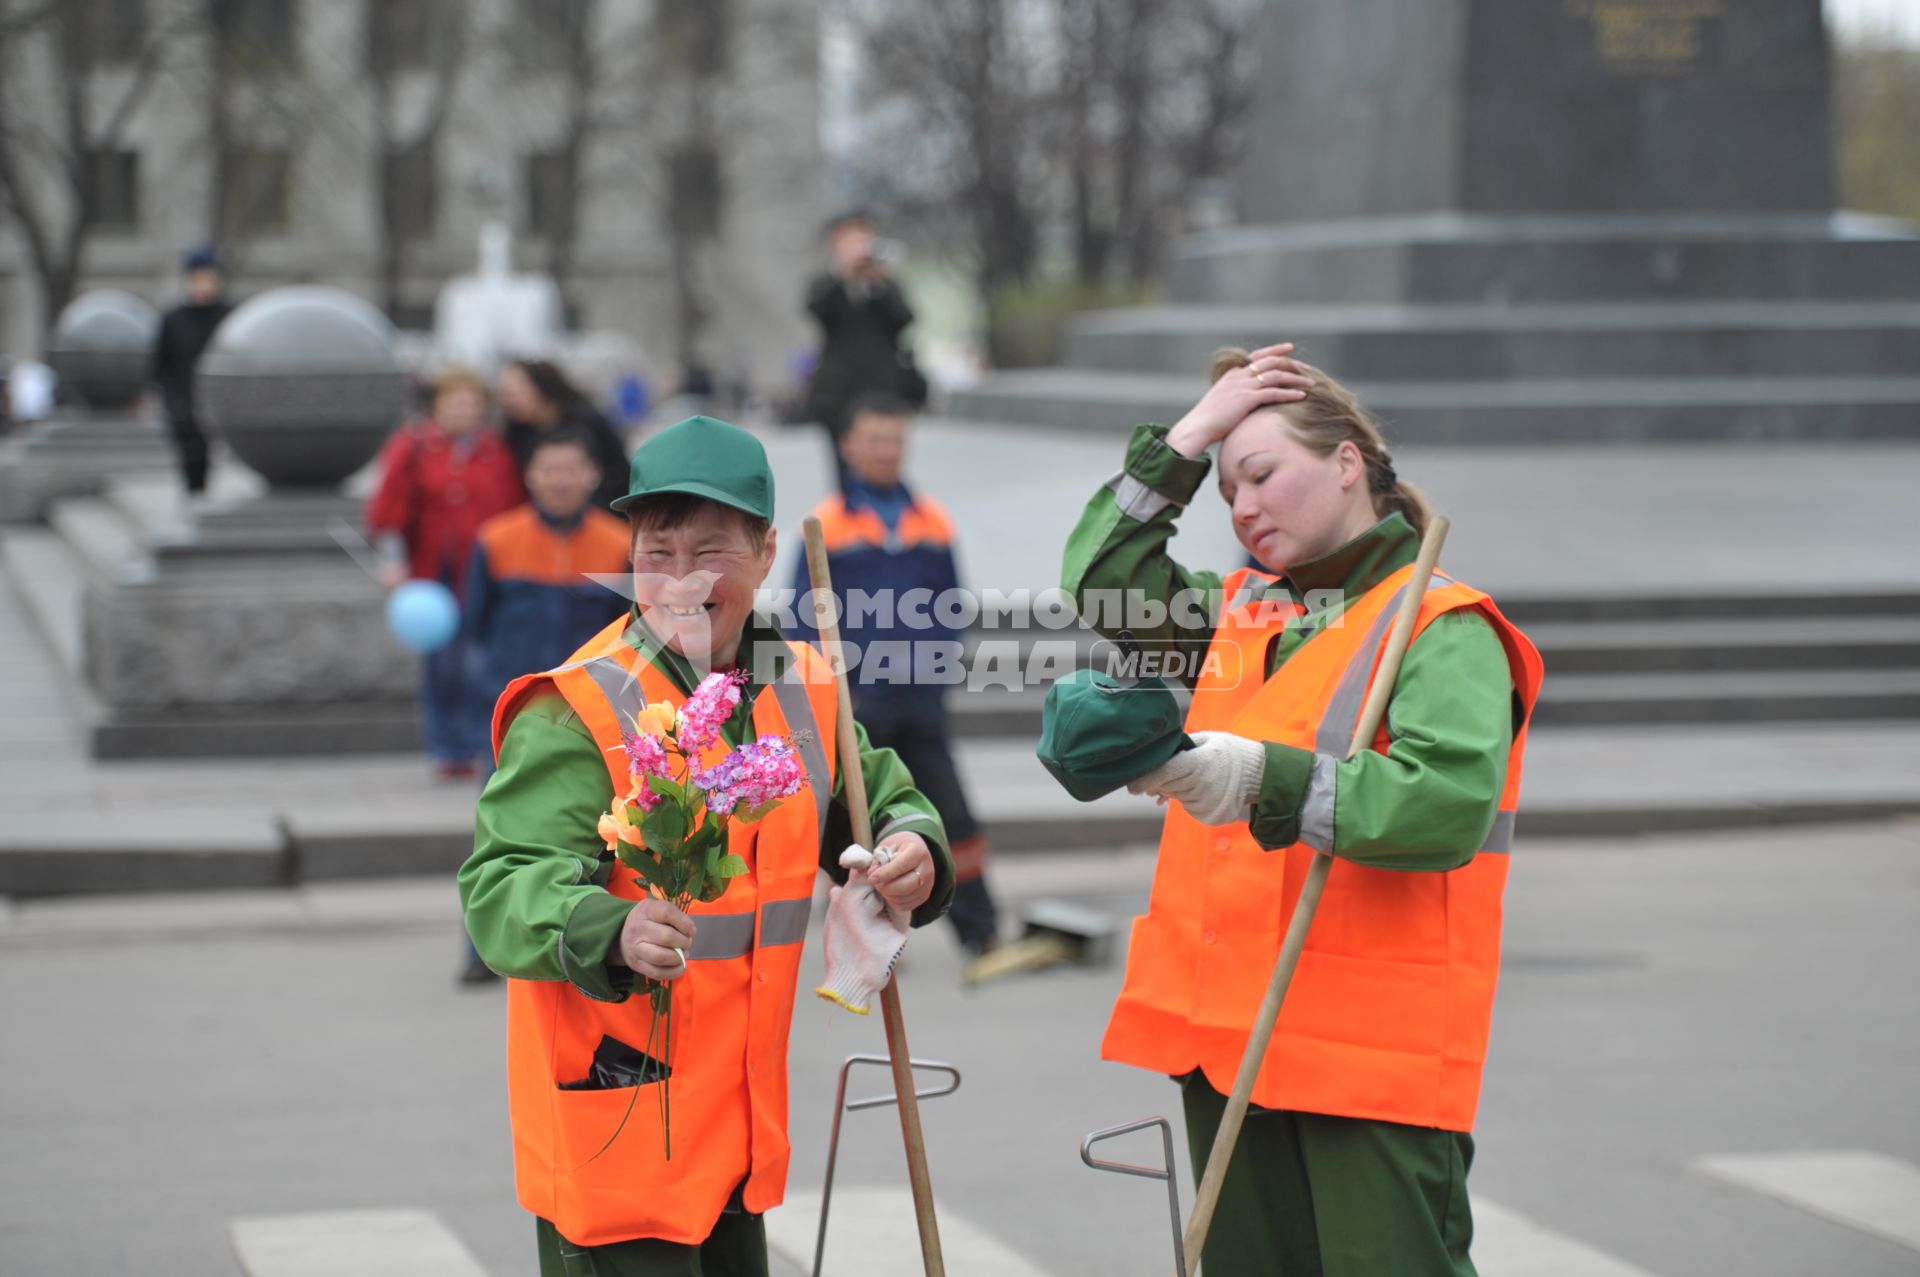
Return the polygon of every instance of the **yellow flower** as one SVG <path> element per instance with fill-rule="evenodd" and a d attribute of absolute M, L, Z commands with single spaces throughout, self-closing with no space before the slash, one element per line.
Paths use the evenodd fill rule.
<path fill-rule="evenodd" d="M 655 702 L 648 705 L 636 714 L 634 720 L 634 733 L 660 737 L 673 733 L 677 714 L 672 706 L 664 702 Z"/>
<path fill-rule="evenodd" d="M 598 824 L 598 833 L 603 839 L 609 851 L 617 851 L 621 842 L 634 847 L 644 847 L 644 841 L 638 826 L 629 819 L 630 803 L 634 800 L 631 792 L 626 798 L 616 802 L 610 812 L 601 814 Z"/>

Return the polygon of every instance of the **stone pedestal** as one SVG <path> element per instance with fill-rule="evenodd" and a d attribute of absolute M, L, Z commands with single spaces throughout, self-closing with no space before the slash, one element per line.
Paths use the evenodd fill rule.
<path fill-rule="evenodd" d="M 1172 421 L 1199 395 L 1212 349 L 1295 340 L 1300 356 L 1353 385 L 1396 443 L 1478 445 L 1920 440 L 1920 227 L 1834 211 L 1826 48 L 1818 0 L 1354 0 L 1308 5 L 1272 2 L 1257 21 L 1260 57 L 1242 188 L 1246 224 L 1189 237 L 1172 267 L 1167 304 L 1080 316 L 1067 340 L 1065 368 L 1000 373 L 953 397 L 955 417 L 1124 432 L 1139 421 Z"/>
<path fill-rule="evenodd" d="M 406 388 L 386 321 L 364 302 L 335 290 L 296 287 L 265 294 L 234 311 L 201 361 L 198 396 L 207 424 L 271 485 L 263 494 L 211 509 L 182 510 L 117 488 L 94 517 L 117 519 L 126 545 L 115 545 L 112 529 L 88 537 L 74 536 L 96 582 L 86 598 L 84 621 L 84 672 L 103 709 L 93 742 L 98 757 L 289 754 L 399 750 L 417 743 L 414 706 L 419 660 L 390 637 L 384 622 L 385 591 L 372 578 L 360 533 L 360 505 L 338 491 L 342 480 L 366 464 L 406 411 Z"/>
<path fill-rule="evenodd" d="M 128 411 L 102 411 L 63 407 L 52 417 L 36 423 L 0 445 L 0 523 L 30 523 L 43 521 L 52 503 L 62 498 L 96 493 L 114 475 L 171 470 L 175 459 L 163 425 L 148 414 Z"/>
<path fill-rule="evenodd" d="M 98 492 L 105 481 L 117 474 L 141 473 L 172 465 L 172 450 L 161 421 L 141 404 L 159 320 L 152 307 L 133 295 L 115 290 L 96 290 L 74 300 L 59 316 L 48 346 L 48 359 L 59 379 L 63 405 L 55 415 L 0 445 L 0 524 L 42 521 L 54 499 Z"/>
<path fill-rule="evenodd" d="M 1260 57 L 1249 160 L 1243 172 L 1243 216 L 1260 223 L 1454 210 L 1473 213 L 1826 212 L 1833 201 L 1826 39 L 1819 0 L 1348 0 L 1336 5 L 1269 4 L 1259 26 Z"/>

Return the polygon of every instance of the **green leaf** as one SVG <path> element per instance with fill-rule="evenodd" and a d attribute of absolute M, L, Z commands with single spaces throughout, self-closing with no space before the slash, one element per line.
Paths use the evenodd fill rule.
<path fill-rule="evenodd" d="M 676 802 L 669 800 L 661 803 L 641 820 L 641 833 L 648 847 L 663 859 L 678 852 L 687 834 L 687 817 L 681 806 Z"/>
<path fill-rule="evenodd" d="M 729 853 L 720 858 L 713 872 L 724 880 L 739 876 L 748 872 L 748 865 L 742 857 Z"/>
<path fill-rule="evenodd" d="M 653 792 L 677 805 L 684 806 L 687 800 L 687 794 L 683 786 L 665 775 L 649 776 L 647 783 Z"/>
<path fill-rule="evenodd" d="M 644 883 L 650 883 L 656 879 L 660 871 L 659 861 L 647 849 L 635 847 L 623 841 L 619 845 L 617 856 L 621 863 L 637 874 Z"/>
<path fill-rule="evenodd" d="M 709 815 L 697 830 L 688 837 L 685 845 L 689 854 L 703 854 L 711 847 L 721 842 L 723 832 L 716 824 L 713 818 Z"/>
<path fill-rule="evenodd" d="M 774 799 L 753 807 L 737 811 L 734 817 L 746 823 L 755 823 L 777 808 L 781 800 Z"/>

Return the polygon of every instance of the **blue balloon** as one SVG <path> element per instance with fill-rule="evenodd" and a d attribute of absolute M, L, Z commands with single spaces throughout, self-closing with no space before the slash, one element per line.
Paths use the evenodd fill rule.
<path fill-rule="evenodd" d="M 443 583 L 415 578 L 405 582 L 392 591 L 386 605 L 386 623 L 396 639 L 411 650 L 424 654 L 433 652 L 447 645 L 458 631 L 460 623 L 459 607 L 451 591 Z"/>

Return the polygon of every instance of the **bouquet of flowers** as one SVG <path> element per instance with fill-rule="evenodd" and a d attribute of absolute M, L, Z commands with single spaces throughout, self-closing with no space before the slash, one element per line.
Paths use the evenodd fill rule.
<path fill-rule="evenodd" d="M 746 674 L 738 672 L 707 675 L 677 711 L 663 701 L 644 706 L 622 730 L 630 787 L 599 820 L 599 832 L 620 863 L 633 872 L 641 889 L 684 910 L 692 903 L 718 901 L 732 879 L 748 870 L 747 862 L 728 850 L 731 823 L 758 821 L 808 783 L 793 740 L 764 734 L 706 765 L 703 761 L 721 738 L 722 729 L 740 704 Z M 671 1158 L 669 1077 L 664 1066 L 670 1055 L 672 983 L 636 977 L 655 1012 L 644 1053 L 663 1064 L 659 1091 L 667 1158 Z M 626 1123 L 624 1118 L 601 1151 L 610 1146 Z"/>

